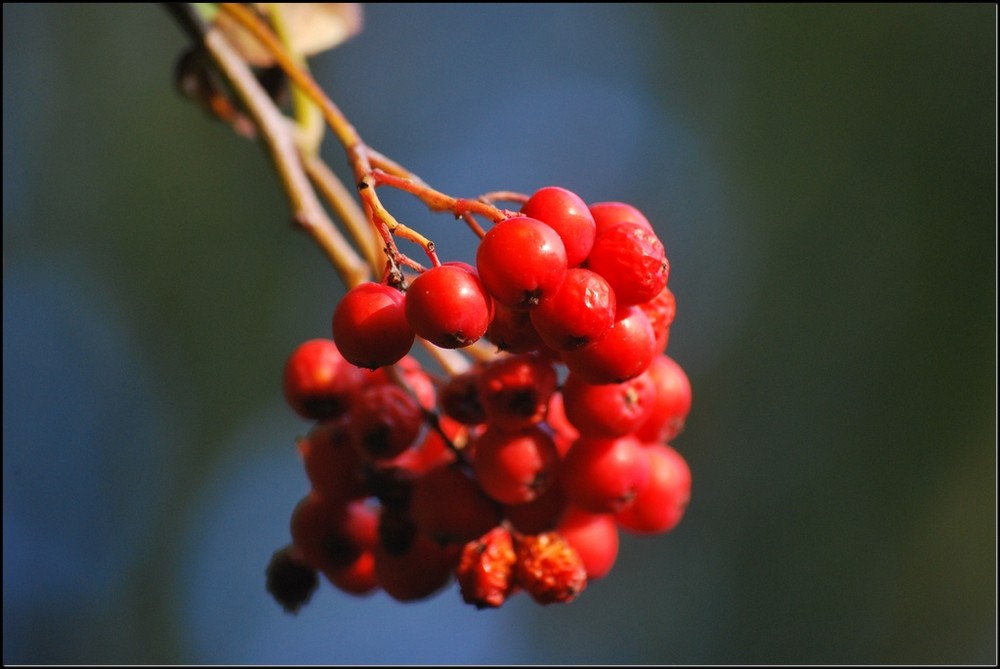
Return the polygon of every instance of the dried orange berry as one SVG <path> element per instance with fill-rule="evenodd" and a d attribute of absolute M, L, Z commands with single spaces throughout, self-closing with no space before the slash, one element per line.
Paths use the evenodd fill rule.
<path fill-rule="evenodd" d="M 547 532 L 542 534 L 522 536 L 518 538 L 516 549 L 515 582 L 523 588 L 540 604 L 562 603 L 571 601 L 585 589 L 587 582 L 587 573 L 579 554 L 558 532 Z"/>

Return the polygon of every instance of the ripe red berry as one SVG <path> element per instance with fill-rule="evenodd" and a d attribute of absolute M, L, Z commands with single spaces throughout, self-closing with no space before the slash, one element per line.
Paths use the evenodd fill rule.
<path fill-rule="evenodd" d="M 480 368 L 478 375 L 478 385 L 480 402 L 490 425 L 496 428 L 507 430 L 517 430 L 540 422 L 545 417 L 548 401 L 557 388 L 557 374 L 552 364 L 538 355 L 522 354 L 501 357 Z"/>
<path fill-rule="evenodd" d="M 514 309 L 496 302 L 493 319 L 487 329 L 486 336 L 499 350 L 511 353 L 527 353 L 539 350 L 545 344 L 535 329 L 530 318 L 530 312 Z"/>
<path fill-rule="evenodd" d="M 627 222 L 638 224 L 652 231 L 653 227 L 646 217 L 634 206 L 620 202 L 602 202 L 589 205 L 589 209 L 594 219 L 598 235 L 605 229 Z"/>
<path fill-rule="evenodd" d="M 313 339 L 300 344 L 288 358 L 283 372 L 283 390 L 287 402 L 300 416 L 313 420 L 326 420 L 342 416 L 349 408 L 351 396 L 361 384 L 361 371 L 346 361 L 338 350 L 334 341 L 326 339 Z"/>
<path fill-rule="evenodd" d="M 423 425 L 423 412 L 414 398 L 399 386 L 388 382 L 368 387 L 358 395 L 353 406 L 349 426 L 353 446 L 362 456 L 370 460 L 385 461 L 398 456 L 415 443 Z"/>
<path fill-rule="evenodd" d="M 458 466 L 442 466 L 427 473 L 415 480 L 410 505 L 410 511 L 419 531 L 441 544 L 454 543 L 465 543 L 481 536 L 500 521 L 499 506 Z"/>
<path fill-rule="evenodd" d="M 617 523 L 614 514 L 594 514 L 570 505 L 556 529 L 579 554 L 587 573 L 588 581 L 602 578 L 610 572 L 617 558 L 619 545 L 619 536 Z"/>
<path fill-rule="evenodd" d="M 662 244 L 654 232 L 636 223 L 623 223 L 616 226 L 605 229 L 598 234 L 586 263 L 588 267 L 605 278 L 613 289 L 619 306 L 634 305 L 650 300 L 663 290 L 667 283 L 669 275 L 669 264 Z"/>
<path fill-rule="evenodd" d="M 666 445 L 654 444 L 643 448 L 649 460 L 650 478 L 645 488 L 638 493 L 632 505 L 618 513 L 616 517 L 622 527 L 633 532 L 646 534 L 666 532 L 674 528 L 682 518 L 689 502 L 691 490 L 691 474 L 688 464 L 676 450 Z"/>
<path fill-rule="evenodd" d="M 595 385 L 623 382 L 635 377 L 647 368 L 655 355 L 655 336 L 648 319 L 638 307 L 619 307 L 616 320 L 605 336 L 591 345 L 562 353 L 562 360 L 570 371 L 578 375 L 582 380 Z"/>
<path fill-rule="evenodd" d="M 563 400 L 567 417 L 580 433 L 595 437 L 610 437 L 623 436 L 635 431 L 648 420 L 653 409 L 656 394 L 653 380 L 648 369 L 635 377 L 620 384 L 593 385 L 588 383 L 572 372 L 568 375 L 563 385 Z"/>
<path fill-rule="evenodd" d="M 303 460 L 305 471 L 313 489 L 329 499 L 346 501 L 365 498 L 369 493 L 363 462 L 357 451 L 351 447 L 351 439 L 347 421 L 341 420 L 318 424 L 308 435 L 297 442 L 299 453 Z"/>
<path fill-rule="evenodd" d="M 595 342 L 605 335 L 615 320 L 616 308 L 616 297 L 608 282 L 600 274 L 584 268 L 573 268 L 568 271 L 562 284 L 556 293 L 542 300 L 536 309 L 529 312 L 532 325 L 547 345 L 558 351 L 574 350 Z"/>
<path fill-rule="evenodd" d="M 417 335 L 440 347 L 451 349 L 465 347 L 475 342 L 485 333 L 492 318 L 493 302 L 474 269 L 466 265 L 446 263 L 424 271 L 413 280 L 406 292 L 405 307 L 406 317 Z"/>
<path fill-rule="evenodd" d="M 673 322 L 676 312 L 676 303 L 674 294 L 667 286 L 660 293 L 649 301 L 637 305 L 647 316 L 652 326 L 656 340 L 656 351 L 663 352 L 668 346 L 670 327 Z"/>
<path fill-rule="evenodd" d="M 463 548 L 456 574 L 463 600 L 479 609 L 500 607 L 514 589 L 513 569 L 516 557 L 510 532 L 502 527 L 495 527 L 478 539 L 467 543 Z"/>
<path fill-rule="evenodd" d="M 535 535 L 524 535 L 518 538 L 515 545 L 516 559 L 514 570 L 516 583 L 529 593 L 536 602 L 543 604 L 571 601 L 583 591 L 587 583 L 587 573 L 579 554 L 557 531 Z"/>
<path fill-rule="evenodd" d="M 486 421 L 486 415 L 480 400 L 478 382 L 479 370 L 474 369 L 450 377 L 441 388 L 439 399 L 441 410 L 447 416 L 465 425 L 477 425 Z"/>
<path fill-rule="evenodd" d="M 570 503 L 593 513 L 614 513 L 628 507 L 648 482 L 649 472 L 649 461 L 640 443 L 630 435 L 616 438 L 600 438 L 582 437 L 576 441 L 565 456 L 560 473 L 560 481 Z"/>
<path fill-rule="evenodd" d="M 659 354 L 651 363 L 648 371 L 654 386 L 653 408 L 648 419 L 638 428 L 636 435 L 642 442 L 663 443 L 671 441 L 682 431 L 691 408 L 692 394 L 690 382 L 684 370 L 671 358 L 665 354 Z"/>
<path fill-rule="evenodd" d="M 399 361 L 411 348 L 415 335 L 405 315 L 405 302 L 403 293 L 387 285 L 368 282 L 354 287 L 345 294 L 335 309 L 332 324 L 333 338 L 344 359 L 360 368 L 375 369 Z"/>
<path fill-rule="evenodd" d="M 330 583 L 342 591 L 354 595 L 367 595 L 378 589 L 379 585 L 375 569 L 374 550 L 365 549 L 351 564 L 341 568 L 324 570 L 323 575 Z"/>
<path fill-rule="evenodd" d="M 524 215 L 541 221 L 552 227 L 559 235 L 565 246 L 568 267 L 575 267 L 584 261 L 589 254 L 594 241 L 596 230 L 594 219 L 585 202 L 576 194 L 563 188 L 553 186 L 538 189 L 522 207 L 521 211 Z"/>
<path fill-rule="evenodd" d="M 364 551 L 374 548 L 377 540 L 377 526 L 378 518 L 376 510 L 362 501 L 342 502 L 328 499 L 314 492 L 301 500 L 293 512 L 291 520 L 291 533 L 293 542 L 307 563 L 319 571 L 337 570 L 351 565 Z"/>
<path fill-rule="evenodd" d="M 545 223 L 529 217 L 515 217 L 501 221 L 489 230 L 482 239 L 477 250 L 476 263 L 480 277 L 490 294 L 501 304 L 517 309 L 532 309 L 545 297 L 554 293 L 562 282 L 567 270 L 566 249 L 558 233 Z"/>
<path fill-rule="evenodd" d="M 553 483 L 559 462 L 559 455 L 552 438 L 538 426 L 531 426 L 520 431 L 510 432 L 490 427 L 474 441 L 473 471 L 480 486 L 490 497 L 504 504 L 515 504 L 529 502 L 539 496 Z"/>
<path fill-rule="evenodd" d="M 408 602 L 427 598 L 445 587 L 450 581 L 461 554 L 461 545 L 440 546 L 424 535 L 417 533 L 406 549 L 399 553 L 389 552 L 380 543 L 374 551 L 375 571 L 380 585 L 387 594 L 398 601 Z"/>

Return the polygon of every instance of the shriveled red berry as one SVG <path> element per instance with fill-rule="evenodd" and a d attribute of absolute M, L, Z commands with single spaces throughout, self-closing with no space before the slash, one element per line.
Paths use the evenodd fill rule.
<path fill-rule="evenodd" d="M 649 460 L 650 479 L 645 488 L 638 493 L 632 505 L 617 513 L 616 518 L 622 527 L 633 532 L 645 534 L 666 532 L 674 528 L 682 518 L 690 500 L 691 486 L 691 474 L 688 464 L 676 450 L 666 445 L 652 444 L 643 448 Z"/>
<path fill-rule="evenodd" d="M 395 384 L 386 383 L 368 387 L 358 395 L 353 406 L 349 428 L 354 448 L 363 456 L 372 460 L 384 461 L 396 457 L 416 442 L 423 425 L 423 411 L 411 395 Z"/>
<path fill-rule="evenodd" d="M 480 368 L 478 375 L 478 383 L 480 402 L 491 426 L 507 430 L 515 430 L 538 423 L 544 418 L 548 401 L 557 388 L 557 374 L 551 362 L 539 356 L 530 354 L 522 354 L 501 357 Z"/>
<path fill-rule="evenodd" d="M 615 320 L 616 308 L 616 297 L 608 282 L 600 275 L 588 269 L 574 267 L 568 271 L 562 284 L 555 294 L 542 300 L 536 309 L 529 312 L 532 325 L 547 345 L 559 351 L 574 350 L 595 342 L 605 335 Z"/>
<path fill-rule="evenodd" d="M 385 284 L 366 282 L 354 287 L 345 294 L 335 309 L 332 324 L 333 338 L 344 359 L 360 368 L 374 369 L 397 362 L 411 349 L 415 334 L 405 316 L 405 301 L 403 293 Z"/>
<path fill-rule="evenodd" d="M 598 234 L 605 229 L 627 222 L 638 224 L 652 231 L 653 227 L 646 217 L 635 207 L 625 203 L 612 201 L 590 204 L 589 209 L 594 219 Z"/>
<path fill-rule="evenodd" d="M 474 269 L 466 265 L 446 263 L 424 271 L 413 280 L 406 292 L 405 307 L 406 317 L 417 335 L 440 347 L 451 349 L 468 346 L 484 335 L 492 318 L 493 302 Z"/>
<path fill-rule="evenodd" d="M 634 378 L 619 384 L 596 385 L 588 383 L 571 371 L 563 383 L 562 394 L 567 417 L 580 433 L 595 437 L 610 437 L 623 436 L 635 431 L 648 420 L 653 409 L 656 396 L 654 383 L 648 369 Z"/>
<path fill-rule="evenodd" d="M 541 604 L 560 603 L 570 602 L 584 590 L 587 584 L 587 572 L 577 551 L 558 532 L 549 532 L 536 535 L 523 535 L 516 540 L 515 582 L 530 594 L 535 601 Z"/>
<path fill-rule="evenodd" d="M 595 238 L 596 228 L 593 217 L 585 202 L 573 192 L 560 187 L 551 186 L 538 189 L 521 208 L 521 212 L 526 216 L 537 219 L 551 226 L 559 235 L 565 246 L 568 267 L 575 267 L 584 261 L 589 254 Z"/>
<path fill-rule="evenodd" d="M 319 584 L 317 570 L 308 564 L 293 546 L 287 546 L 274 553 L 266 569 L 266 589 L 287 613 L 297 613 L 310 599 L 317 588 Z"/>
<path fill-rule="evenodd" d="M 410 512 L 420 531 L 440 544 L 455 543 L 465 543 L 481 536 L 500 521 L 499 507 L 460 467 L 451 465 L 436 468 L 415 480 L 410 506 Z"/>
<path fill-rule="evenodd" d="M 648 367 L 655 354 L 655 336 L 646 314 L 636 307 L 619 307 L 615 322 L 606 334 L 598 341 L 580 349 L 564 352 L 561 357 L 568 369 L 583 380 L 595 385 L 624 382 L 638 375 Z"/>
<path fill-rule="evenodd" d="M 649 461 L 640 443 L 632 435 L 615 438 L 582 437 L 573 444 L 564 458 L 560 472 L 560 481 L 570 503 L 593 513 L 614 513 L 628 507 L 647 484 L 649 476 Z"/>
<path fill-rule="evenodd" d="M 637 429 L 636 436 L 643 442 L 665 443 L 674 439 L 683 429 L 692 404 L 692 392 L 690 382 L 685 372 L 678 363 L 665 354 L 660 354 L 652 361 L 648 370 L 654 386 L 653 408 L 647 420 Z"/>
<path fill-rule="evenodd" d="M 667 284 L 669 273 L 669 264 L 662 244 L 654 232 L 637 223 L 624 223 L 605 229 L 598 234 L 586 263 L 587 267 L 604 277 L 613 289 L 619 306 L 634 305 L 653 299 Z"/>
<path fill-rule="evenodd" d="M 313 420 L 327 420 L 341 416 L 349 409 L 351 396 L 362 383 L 360 370 L 345 360 L 331 339 L 313 339 L 300 344 L 287 359 L 283 375 L 283 390 L 287 402 L 300 416 Z"/>
<path fill-rule="evenodd" d="M 589 581 L 602 578 L 610 572 L 617 558 L 619 546 L 619 534 L 615 516 L 611 514 L 594 514 L 570 505 L 556 529 L 579 554 L 586 570 Z"/>
<path fill-rule="evenodd" d="M 480 486 L 493 499 L 506 504 L 515 504 L 529 502 L 544 492 L 553 483 L 559 462 L 559 456 L 553 439 L 538 426 L 529 426 L 519 431 L 513 432 L 490 427 L 474 441 L 473 471 Z"/>
<path fill-rule="evenodd" d="M 529 217 L 513 217 L 497 223 L 483 237 L 477 250 L 476 264 L 480 277 L 490 294 L 500 303 L 512 308 L 528 310 L 536 307 L 540 300 L 556 291 L 562 282 L 567 270 L 566 249 L 558 233 L 545 223 Z"/>
<path fill-rule="evenodd" d="M 508 530 L 499 526 L 492 529 L 476 540 L 468 542 L 463 548 L 456 575 L 464 602 L 475 605 L 479 609 L 501 607 L 514 588 L 513 569 L 516 559 L 512 538 Z"/>

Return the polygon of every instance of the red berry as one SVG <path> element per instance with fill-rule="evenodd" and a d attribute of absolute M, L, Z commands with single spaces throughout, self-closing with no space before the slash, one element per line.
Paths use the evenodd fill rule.
<path fill-rule="evenodd" d="M 478 384 L 480 401 L 490 426 L 506 430 L 516 430 L 538 423 L 544 418 L 548 401 L 557 388 L 557 375 L 552 363 L 531 353 L 498 358 L 481 368 L 478 375 Z"/>
<path fill-rule="evenodd" d="M 648 319 L 642 311 L 636 307 L 618 308 L 617 319 L 604 337 L 589 346 L 562 354 L 562 358 L 568 369 L 586 382 L 597 385 L 623 382 L 635 377 L 647 368 L 655 355 L 655 336 Z"/>
<path fill-rule="evenodd" d="M 531 501 L 540 495 L 553 483 L 559 462 L 559 455 L 552 438 L 538 426 L 532 426 L 517 432 L 510 432 L 490 427 L 474 441 L 473 471 L 480 486 L 490 497 L 504 504 L 517 504 Z"/>
<path fill-rule="evenodd" d="M 516 557 L 510 532 L 502 527 L 495 527 L 477 540 L 468 542 L 463 548 L 456 574 L 463 600 L 480 608 L 496 608 L 501 606 L 514 589 L 513 569 Z"/>
<path fill-rule="evenodd" d="M 656 351 L 663 352 L 668 346 L 670 328 L 676 313 L 676 303 L 674 294 L 667 286 L 660 293 L 649 301 L 637 305 L 647 316 L 652 326 L 656 340 Z"/>
<path fill-rule="evenodd" d="M 319 571 L 335 570 L 349 566 L 366 550 L 372 549 L 376 545 L 378 516 L 376 510 L 362 501 L 343 502 L 331 500 L 315 493 L 311 493 L 300 501 L 293 512 L 291 520 L 291 531 L 293 542 L 307 563 Z"/>
<path fill-rule="evenodd" d="M 517 557 L 514 570 L 516 583 L 529 593 L 536 602 L 543 604 L 571 601 L 585 589 L 587 582 L 587 572 L 577 551 L 556 531 L 535 535 L 525 535 L 518 538 L 515 548 Z"/>
<path fill-rule="evenodd" d="M 482 239 L 477 250 L 476 264 L 480 277 L 490 294 L 501 304 L 518 309 L 532 309 L 545 297 L 554 293 L 562 282 L 567 270 L 566 249 L 560 236 L 553 228 L 538 220 L 527 217 L 515 217 L 501 221 L 488 231 Z"/>
<path fill-rule="evenodd" d="M 541 221 L 552 227 L 559 235 L 565 246 L 568 267 L 575 267 L 584 261 L 589 254 L 595 238 L 596 230 L 594 219 L 585 202 L 574 193 L 563 188 L 553 186 L 542 188 L 535 192 L 522 207 L 521 211 L 524 215 Z"/>
<path fill-rule="evenodd" d="M 632 435 L 615 438 L 598 438 L 582 437 L 575 442 L 566 455 L 560 474 L 560 480 L 569 502 L 593 513 L 614 513 L 628 507 L 647 483 L 649 475 L 649 461 L 640 443 Z"/>
<path fill-rule="evenodd" d="M 439 400 L 442 412 L 449 417 L 465 425 L 477 425 L 486 421 L 486 415 L 480 400 L 478 382 L 479 371 L 474 369 L 457 375 L 451 376 L 441 389 Z"/>
<path fill-rule="evenodd" d="M 667 284 L 669 273 L 669 264 L 662 244 L 654 232 L 636 223 L 624 223 L 604 230 L 598 234 L 586 263 L 588 267 L 605 278 L 613 289 L 619 306 L 634 305 L 650 300 L 663 290 Z"/>
<path fill-rule="evenodd" d="M 467 346 L 478 340 L 486 331 L 492 317 L 493 302 L 474 269 L 462 265 L 446 263 L 424 271 L 413 280 L 406 292 L 405 307 L 406 317 L 417 335 L 440 347 L 451 349 Z"/>
<path fill-rule="evenodd" d="M 590 205 L 589 209 L 594 219 L 598 235 L 605 229 L 627 222 L 638 224 L 652 231 L 653 227 L 646 217 L 634 206 L 619 202 L 603 202 Z"/>
<path fill-rule="evenodd" d="M 353 447 L 363 456 L 372 460 L 384 461 L 398 456 L 416 442 L 423 424 L 423 411 L 410 394 L 395 384 L 386 383 L 368 387 L 356 398 L 349 424 Z"/>
<path fill-rule="evenodd" d="M 420 531 L 440 544 L 455 543 L 465 543 L 481 536 L 500 521 L 498 505 L 484 493 L 480 487 L 457 466 L 442 466 L 427 473 L 415 480 L 410 506 L 410 512 Z"/>
<path fill-rule="evenodd" d="M 692 392 L 690 382 L 684 370 L 671 358 L 665 354 L 659 354 L 651 363 L 648 371 L 654 386 L 653 408 L 648 419 L 638 428 L 636 435 L 642 442 L 665 443 L 674 439 L 683 429 L 692 404 Z"/>
<path fill-rule="evenodd" d="M 380 544 L 374 552 L 375 568 L 379 583 L 385 592 L 398 601 L 413 601 L 427 598 L 442 589 L 449 583 L 461 553 L 461 546 L 453 545 L 444 547 L 440 546 L 427 537 L 418 533 L 404 551 L 395 554 L 387 550 Z"/>
<path fill-rule="evenodd" d="M 379 586 L 378 580 L 375 570 L 374 550 L 365 550 L 350 564 L 341 568 L 325 570 L 323 574 L 331 584 L 344 592 L 355 595 L 365 595 L 374 592 Z"/>
<path fill-rule="evenodd" d="M 559 351 L 575 350 L 599 340 L 610 328 L 615 319 L 616 307 L 616 297 L 608 282 L 596 272 L 582 268 L 571 268 L 558 291 L 540 302 L 537 308 L 529 312 L 532 325 L 547 345 Z"/>
<path fill-rule="evenodd" d="M 556 529 L 579 554 L 587 573 L 588 581 L 602 578 L 609 573 L 617 558 L 619 543 L 618 527 L 614 514 L 594 514 L 570 505 Z"/>
<path fill-rule="evenodd" d="M 326 420 L 342 416 L 349 408 L 351 396 L 361 384 L 361 371 L 343 358 L 332 339 L 313 339 L 300 344 L 286 361 L 283 377 L 283 390 L 287 403 L 302 417 L 313 420 Z"/>
<path fill-rule="evenodd" d="M 568 503 L 558 480 L 550 484 L 544 492 L 530 502 L 504 505 L 503 514 L 513 528 L 522 533 L 533 534 L 554 530 L 568 507 Z"/>
<path fill-rule="evenodd" d="M 357 451 L 351 447 L 351 440 L 348 423 L 344 420 L 318 424 L 307 437 L 298 440 L 298 450 L 303 460 L 305 471 L 313 489 L 329 499 L 346 501 L 365 498 L 369 493 L 363 462 Z"/>
<path fill-rule="evenodd" d="M 332 324 L 333 338 L 344 358 L 358 367 L 374 369 L 397 362 L 410 350 L 415 336 L 405 314 L 405 302 L 403 293 L 387 285 L 368 282 L 358 285 L 347 292 L 335 308 Z"/>
<path fill-rule="evenodd" d="M 567 377 L 563 385 L 563 399 L 567 418 L 581 433 L 595 437 L 611 437 L 622 436 L 634 432 L 649 419 L 656 395 L 653 379 L 647 370 L 633 378 L 620 384 L 593 385 L 588 383 L 572 372 Z"/>
<path fill-rule="evenodd" d="M 649 460 L 650 475 L 648 484 L 636 497 L 632 505 L 618 513 L 616 517 L 620 525 L 624 528 L 637 533 L 659 533 L 669 531 L 677 525 L 683 516 L 690 499 L 691 487 L 691 474 L 688 464 L 678 452 L 667 445 L 653 444 L 643 448 Z"/>
<path fill-rule="evenodd" d="M 487 329 L 486 336 L 499 350 L 511 353 L 527 353 L 539 350 L 545 344 L 535 329 L 530 318 L 530 312 L 515 309 L 496 303 L 493 319 Z"/>

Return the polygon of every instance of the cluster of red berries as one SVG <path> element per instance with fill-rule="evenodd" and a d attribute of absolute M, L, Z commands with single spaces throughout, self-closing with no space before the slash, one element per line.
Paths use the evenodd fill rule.
<path fill-rule="evenodd" d="M 620 529 L 642 534 L 666 532 L 679 523 L 690 497 L 691 476 L 686 461 L 668 444 L 682 429 L 691 405 L 691 387 L 683 370 L 664 353 L 675 311 L 664 248 L 645 216 L 623 202 L 588 205 L 569 190 L 550 186 L 533 193 L 517 215 L 498 222 L 480 239 L 475 266 L 449 261 L 419 273 L 404 290 L 389 283 L 363 283 L 349 290 L 334 310 L 332 338 L 306 341 L 288 358 L 283 391 L 293 410 L 317 424 L 297 445 L 312 488 L 291 514 L 292 544 L 276 553 L 268 569 L 268 589 L 289 610 L 295 611 L 311 596 L 320 575 L 345 592 L 363 594 L 381 589 L 400 602 L 425 598 L 457 579 L 464 600 L 478 607 L 498 607 L 514 592 L 525 591 L 540 603 L 571 601 L 590 581 L 607 575 L 617 556 Z M 437 379 L 408 354 L 417 335 L 443 348 L 463 348 L 485 336 L 501 353 L 458 374 Z"/>

